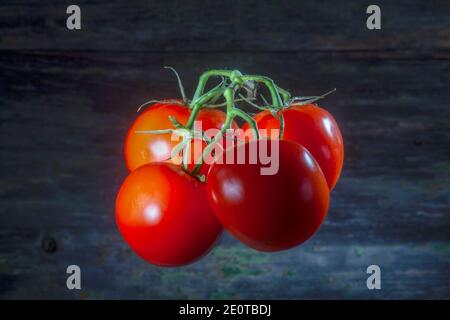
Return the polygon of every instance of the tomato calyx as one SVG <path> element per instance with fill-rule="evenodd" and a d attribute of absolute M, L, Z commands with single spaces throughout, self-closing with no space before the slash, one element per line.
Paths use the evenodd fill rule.
<path fill-rule="evenodd" d="M 174 134 L 181 137 L 181 141 L 175 146 L 170 154 L 169 160 L 175 157 L 180 157 L 182 168 L 189 174 L 204 182 L 205 176 L 199 172 L 204 164 L 204 159 L 210 155 L 223 137 L 228 138 L 225 134 L 232 126 L 234 118 L 241 118 L 253 132 L 252 139 L 260 139 L 257 123 L 250 114 L 242 110 L 236 103 L 244 102 L 260 110 L 268 110 L 279 122 L 280 127 L 279 138 L 283 137 L 284 127 L 284 120 L 283 111 L 288 107 L 310 104 L 321 99 L 335 91 L 335 89 L 319 96 L 300 97 L 291 95 L 288 91 L 278 86 L 271 78 L 261 75 L 252 75 L 244 74 L 237 70 L 208 70 L 201 75 L 191 101 L 187 98 L 181 78 L 174 68 L 167 66 L 163 68 L 171 70 L 175 74 L 182 99 L 158 100 L 150 100 L 139 107 L 138 111 L 153 103 L 171 103 L 180 105 L 189 109 L 190 113 L 187 121 L 184 125 L 173 116 L 168 116 L 173 128 L 168 128 L 164 130 L 139 130 L 134 133 L 141 134 Z M 204 130 L 195 128 L 195 123 L 202 109 L 221 108 L 225 107 L 226 118 L 219 132 L 212 137 L 208 136 Z M 199 159 L 192 168 L 188 168 L 187 159 L 190 153 L 190 147 L 193 140 L 200 140 L 206 144 Z M 260 106 L 256 100 L 256 91 L 259 84 L 266 87 L 271 99 L 266 99 L 263 94 L 258 95 L 263 102 Z M 208 81 L 215 76 L 220 82 L 205 92 Z"/>
<path fill-rule="evenodd" d="M 287 107 L 294 106 L 300 106 L 314 103 L 315 102 L 320 100 L 333 93 L 338 89 L 335 88 L 321 95 L 317 96 L 294 97 L 291 98 Z"/>

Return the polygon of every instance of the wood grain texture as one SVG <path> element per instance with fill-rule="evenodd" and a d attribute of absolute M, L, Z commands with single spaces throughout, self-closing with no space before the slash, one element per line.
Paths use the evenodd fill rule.
<path fill-rule="evenodd" d="M 409 48 L 421 51 L 435 48 L 450 49 L 450 22 L 448 18 L 450 4 L 447 0 L 377 1 L 382 10 L 382 30 L 370 33 L 366 27 L 366 9 L 372 2 L 368 0 L 358 1 L 345 1 L 315 0 L 301 1 L 281 0 L 277 1 L 265 0 L 213 1 L 184 1 L 180 0 L 154 1 L 141 0 L 121 1 L 81 0 L 76 2 L 80 7 L 82 14 L 82 31 L 70 31 L 66 29 L 66 8 L 72 1 L 40 1 L 21 0 L 17 1 L 1 1 L 0 6 L 0 49 L 108 50 L 133 51 L 263 51 L 360 50 Z"/>
<path fill-rule="evenodd" d="M 365 1 L 236 1 L 232 7 L 226 2 L 81 1 L 84 29 L 78 34 L 64 29 L 66 4 L 62 1 L 1 1 L 0 9 L 0 298 L 63 298 L 72 299 L 121 298 L 152 299 L 198 298 L 213 299 L 233 298 L 290 299 L 313 298 L 365 298 L 369 299 L 450 298 L 450 66 L 448 1 L 378 1 L 383 11 L 383 31 L 371 33 L 365 29 Z M 274 254 L 259 253 L 243 246 L 227 234 L 206 258 L 190 266 L 174 269 L 160 269 L 142 262 L 122 241 L 114 220 L 114 203 L 117 190 L 127 173 L 122 152 L 125 134 L 140 104 L 152 98 L 173 98 L 179 95 L 173 74 L 163 69 L 166 64 L 178 70 L 191 94 L 201 72 L 210 68 L 226 68 L 268 75 L 295 94 L 315 95 L 336 87 L 338 91 L 320 103 L 338 119 L 345 141 L 345 162 L 342 177 L 331 197 L 331 207 L 325 223 L 312 239 L 298 248 Z M 82 291 L 66 290 L 66 266 L 77 263 L 82 269 Z M 382 291 L 366 290 L 366 267 L 376 263 L 382 268 Z"/>
<path fill-rule="evenodd" d="M 1 86 L 0 139 L 1 143 L 0 274 L 0 296 L 4 298 L 30 297 L 105 298 L 448 298 L 450 282 L 449 266 L 450 138 L 448 91 L 450 61 L 446 59 L 415 59 L 407 53 L 397 52 L 382 58 L 377 54 L 364 52 L 341 53 L 225 54 L 187 54 L 19 51 L 0 53 L 0 68 L 6 77 Z M 139 104 L 151 98 L 177 97 L 176 83 L 171 74 L 161 69 L 162 65 L 174 65 L 187 83 L 193 83 L 200 71 L 211 67 L 234 66 L 244 71 L 268 74 L 295 93 L 317 94 L 337 86 L 338 92 L 321 103 L 339 120 L 346 143 L 346 160 L 342 178 L 332 195 L 332 205 L 326 221 L 316 236 L 306 246 L 273 255 L 259 253 L 243 247 L 228 235 L 207 259 L 185 268 L 168 270 L 154 268 L 141 261 L 123 243 L 114 224 L 114 201 L 117 190 L 126 173 L 122 152 L 124 136 Z M 83 271 L 84 290 L 74 293 L 65 289 L 65 268 L 72 263 L 80 265 Z M 383 269 L 383 291 L 375 292 L 365 289 L 365 267 L 378 263 Z M 49 249 L 45 239 L 55 240 L 56 250 Z"/>

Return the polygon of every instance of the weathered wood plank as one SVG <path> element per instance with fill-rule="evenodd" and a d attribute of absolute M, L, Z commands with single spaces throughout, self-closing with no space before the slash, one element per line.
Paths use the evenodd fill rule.
<path fill-rule="evenodd" d="M 171 53 L 0 51 L 0 156 L 0 297 L 95 298 L 431 298 L 450 298 L 449 250 L 450 238 L 450 153 L 449 94 L 450 60 L 445 50 L 417 56 L 412 50 L 302 53 Z M 310 242 L 298 248 L 273 255 L 257 253 L 243 247 L 227 234 L 210 256 L 198 263 L 182 269 L 164 270 L 152 267 L 136 258 L 121 240 L 114 223 L 114 200 L 116 192 L 126 172 L 122 156 L 123 138 L 139 104 L 151 98 L 178 97 L 175 79 L 162 67 L 171 64 L 178 69 L 190 92 L 200 72 L 211 67 L 240 68 L 243 72 L 268 74 L 296 94 L 317 94 L 337 86 L 338 92 L 321 102 L 339 121 L 346 143 L 346 158 L 343 176 L 332 196 L 332 205 L 325 224 Z M 65 267 L 71 263 L 80 264 L 84 273 L 84 289 L 78 294 L 65 289 Z M 370 264 L 379 264 L 383 270 L 383 290 L 378 293 L 365 288 L 365 268 Z"/>
<path fill-rule="evenodd" d="M 174 97 L 178 95 L 173 77 L 158 67 L 165 64 L 174 64 L 191 84 L 200 70 L 220 65 L 233 65 L 234 58 L 228 55 L 204 54 L 184 55 L 181 63 L 178 55 L 86 53 L 68 55 L 45 53 L 0 54 L 0 65 L 10 80 L 2 86 L 1 136 L 3 213 L 17 212 L 15 219 L 7 222 L 17 226 L 26 222 L 29 214 L 42 215 L 37 224 L 67 225 L 71 220 L 64 216 L 49 215 L 46 211 L 63 210 L 85 217 L 72 221 L 74 226 L 89 225 L 94 221 L 110 220 L 115 192 L 126 173 L 122 157 L 123 138 L 129 124 L 135 116 L 136 106 L 150 98 Z M 315 94 L 337 86 L 339 92 L 322 103 L 337 117 L 346 140 L 346 159 L 342 181 L 333 193 L 333 208 L 328 221 L 338 229 L 330 229 L 330 238 L 342 233 L 341 239 L 359 237 L 374 242 L 379 234 L 397 240 L 448 240 L 448 234 L 442 231 L 442 218 L 448 222 L 450 149 L 446 148 L 450 140 L 448 117 L 449 110 L 445 108 L 448 97 L 448 61 L 389 60 L 379 61 L 375 68 L 370 57 L 326 53 L 312 57 L 307 54 L 257 55 L 239 55 L 240 68 L 251 72 L 259 65 L 262 73 L 269 74 L 294 92 Z M 429 227 L 421 231 L 402 223 L 406 217 L 416 225 Z M 300 71 L 287 73 L 274 72 L 283 69 Z M 103 215 L 92 215 L 92 210 L 103 212 Z M 188 66 L 195 66 L 193 73 Z"/>
<path fill-rule="evenodd" d="M 280 1 L 258 0 L 228 2 L 224 1 L 181 1 L 177 0 L 159 1 L 136 0 L 132 1 L 77 1 L 82 10 L 82 31 L 70 31 L 66 29 L 66 8 L 73 2 L 45 0 L 37 2 L 27 0 L 23 1 L 1 1 L 0 6 L 0 49 L 108 50 L 130 51 L 242 51 L 246 50 L 285 51 L 337 50 L 411 48 L 419 51 L 440 48 L 450 49 L 450 20 L 448 16 L 450 4 L 447 0 L 419 1 L 396 1 L 380 0 L 376 2 L 382 9 L 382 31 L 369 31 L 366 27 L 366 9 L 372 2 L 367 0 L 361 1 L 343 1 L 321 0 L 296 1 L 284 0 Z"/>
<path fill-rule="evenodd" d="M 59 249 L 51 255 L 42 251 L 38 242 L 31 239 L 41 239 L 45 235 L 19 229 L 11 232 L 0 231 L 2 259 L 0 275 L 0 298 L 20 298 L 24 297 L 66 299 L 253 299 L 402 299 L 407 298 L 436 299 L 449 298 L 450 274 L 448 267 L 450 261 L 450 248 L 448 243 L 394 243 L 383 245 L 361 245 L 357 242 L 347 245 L 318 242 L 318 237 L 295 249 L 277 253 L 260 253 L 236 243 L 221 243 L 206 257 L 192 265 L 180 268 L 166 269 L 154 267 L 136 257 L 120 238 L 118 233 L 96 228 L 59 228 L 45 233 L 57 239 Z M 82 271 L 82 290 L 69 291 L 65 288 L 67 264 L 78 264 Z M 382 290 L 368 290 L 366 286 L 366 268 L 373 264 L 379 265 L 382 271 Z"/>

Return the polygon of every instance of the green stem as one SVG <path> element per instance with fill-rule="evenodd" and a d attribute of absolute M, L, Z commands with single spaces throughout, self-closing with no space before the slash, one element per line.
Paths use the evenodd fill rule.
<path fill-rule="evenodd" d="M 176 76 L 179 88 L 182 98 L 183 102 L 186 103 L 187 103 L 187 98 L 185 92 L 184 87 L 177 71 L 172 67 L 168 66 L 164 66 L 165 69 L 168 69 L 172 71 L 175 75 Z"/>
<path fill-rule="evenodd" d="M 243 81 L 254 81 L 262 83 L 268 88 L 271 95 L 272 101 L 272 105 L 276 108 L 282 108 L 284 101 L 289 100 L 291 96 L 289 92 L 275 85 L 274 81 L 268 77 L 257 75 L 243 75 L 237 70 L 232 71 L 226 70 L 210 70 L 205 72 L 200 76 L 199 81 L 193 98 L 193 102 L 201 96 L 208 80 L 212 76 L 218 76 L 227 77 L 234 81 L 233 76 L 237 76 Z M 281 98 L 282 95 L 283 101 Z"/>
<path fill-rule="evenodd" d="M 249 124 L 249 125 L 254 132 L 257 140 L 258 139 L 260 138 L 256 120 L 243 111 L 239 109 L 235 108 L 233 108 L 232 113 L 234 116 L 238 116 L 240 117 Z"/>
<path fill-rule="evenodd" d="M 283 99 L 283 103 L 285 104 L 291 99 L 291 95 L 288 91 L 277 86 L 276 85 L 278 92 L 279 92 Z"/>
<path fill-rule="evenodd" d="M 300 100 L 295 97 L 292 99 L 291 104 L 292 105 L 300 106 L 303 105 L 309 104 L 315 102 L 324 98 L 330 94 L 336 91 L 336 88 L 333 89 L 319 96 L 307 97 L 311 99 L 301 99 L 301 102 L 297 103 L 294 101 L 299 100 Z"/>
<path fill-rule="evenodd" d="M 240 117 L 249 124 L 249 125 L 254 132 L 257 139 L 261 138 L 260 137 L 256 121 L 253 118 L 243 111 L 235 107 L 234 103 L 234 99 L 235 89 L 230 87 L 225 89 L 223 94 L 226 100 L 227 106 L 226 115 L 226 119 L 224 124 L 218 134 L 216 134 L 212 140 L 205 148 L 203 152 L 199 163 L 197 163 L 192 171 L 193 176 L 198 174 L 203 164 L 203 159 L 207 157 L 212 151 L 218 142 L 224 135 L 227 129 L 231 128 L 232 122 L 235 116 Z"/>
<path fill-rule="evenodd" d="M 284 133 L 285 123 L 284 119 L 284 115 L 283 115 L 282 111 L 280 111 L 279 118 L 278 117 L 280 127 L 279 138 L 279 140 L 281 140 Z"/>
<path fill-rule="evenodd" d="M 182 161 L 182 166 L 183 170 L 188 171 L 188 167 L 187 164 L 189 160 L 190 155 L 190 141 L 188 141 L 183 149 L 181 163 Z"/>
<path fill-rule="evenodd" d="M 208 103 L 211 104 L 216 104 L 216 103 L 220 98 L 221 96 L 222 98 L 222 94 L 218 94 L 214 97 L 212 97 Z M 224 87 L 225 83 L 225 79 L 222 75 L 221 78 L 221 82 L 215 87 L 221 88 L 219 87 Z"/>
<path fill-rule="evenodd" d="M 226 119 L 224 124 L 219 132 L 214 137 L 211 142 L 207 145 L 203 151 L 202 156 L 198 164 L 197 163 L 192 171 L 192 175 L 197 175 L 199 172 L 203 163 L 203 159 L 207 157 L 210 154 L 217 143 L 223 136 L 227 129 L 231 128 L 232 121 L 234 117 L 234 89 L 229 87 L 225 89 L 223 94 L 226 100 L 227 104 L 227 108 Z"/>
<path fill-rule="evenodd" d="M 202 106 L 212 98 L 214 98 L 216 95 L 221 94 L 224 92 L 225 88 L 221 87 L 217 87 L 214 89 L 209 91 L 200 97 L 196 99 L 192 100 L 195 101 L 192 106 L 192 110 L 187 123 L 186 126 L 188 128 L 192 128 L 194 122 Z"/>
<path fill-rule="evenodd" d="M 238 116 L 248 123 L 251 128 L 255 133 L 256 139 L 259 139 L 259 133 L 256 121 L 245 112 L 235 107 L 235 92 L 244 85 L 245 81 L 250 81 L 264 84 L 268 89 L 270 93 L 272 102 L 271 107 L 275 110 L 279 110 L 283 108 L 285 103 L 292 97 L 289 92 L 277 86 L 272 79 L 264 76 L 256 75 L 243 75 L 237 70 L 232 71 L 226 70 L 217 70 L 213 69 L 205 72 L 201 75 L 190 106 L 191 112 L 187 123 L 185 127 L 189 131 L 193 130 L 193 125 L 195 120 L 198 116 L 199 111 L 204 107 L 206 103 L 213 101 L 215 102 L 220 95 L 224 96 L 226 103 L 226 120 L 220 131 L 215 136 L 206 146 L 203 151 L 201 159 L 194 167 L 190 174 L 198 176 L 202 165 L 205 158 L 209 156 L 215 146 L 224 135 L 227 129 L 231 128 L 234 117 Z M 205 93 L 203 92 L 210 77 L 219 76 L 223 78 L 228 78 L 231 83 L 226 87 L 224 80 L 217 86 Z"/>
<path fill-rule="evenodd" d="M 226 70 L 208 70 L 201 75 L 199 79 L 199 83 L 198 84 L 192 100 L 194 101 L 199 98 L 202 94 L 208 80 L 211 76 L 220 76 L 229 78 L 231 75 L 232 71 Z"/>
<path fill-rule="evenodd" d="M 243 77 L 242 75 L 242 80 L 247 81 L 254 81 L 262 83 L 267 87 L 271 95 L 272 101 L 272 105 L 276 108 L 282 108 L 283 103 L 282 102 L 280 95 L 275 84 L 272 79 L 269 78 L 264 76 L 254 75 L 244 75 Z"/>

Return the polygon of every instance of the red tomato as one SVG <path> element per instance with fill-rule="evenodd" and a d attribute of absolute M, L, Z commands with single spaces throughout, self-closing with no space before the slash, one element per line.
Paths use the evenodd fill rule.
<path fill-rule="evenodd" d="M 187 174 L 179 167 L 172 164 L 162 163 L 155 163 L 142 166 L 135 170 L 126 178 L 121 187 L 116 200 L 116 221 L 122 235 L 126 241 L 139 256 L 151 263 L 161 266 L 178 266 L 190 263 L 204 255 L 211 249 L 221 233 L 222 227 L 209 206 L 206 193 L 205 184 Z"/>
<path fill-rule="evenodd" d="M 291 248 L 307 240 L 318 229 L 325 217 L 329 206 L 329 190 L 324 176 L 319 166 L 310 153 L 302 146 L 296 143 L 288 141 L 279 141 L 279 159 L 278 173 L 271 175 L 262 175 L 260 169 L 267 166 L 258 161 L 255 165 L 249 163 L 249 151 L 262 141 L 261 140 L 239 145 L 226 150 L 225 156 L 231 159 L 241 152 L 245 153 L 245 164 L 214 163 L 211 167 L 207 179 L 207 190 L 209 202 L 218 218 L 225 228 L 238 239 L 252 248 L 263 251 L 276 251 Z M 274 149 L 269 143 L 268 147 L 269 153 Z M 226 155 L 231 152 L 235 154 Z"/>
<path fill-rule="evenodd" d="M 148 163 L 164 161 L 170 158 L 172 149 L 182 140 L 171 141 L 172 134 L 158 134 L 136 133 L 136 131 L 171 129 L 175 129 L 167 116 L 172 116 L 184 126 L 187 122 L 191 111 L 188 107 L 183 105 L 169 102 L 166 103 L 162 102 L 153 105 L 139 115 L 129 130 L 125 142 L 125 158 L 128 169 L 132 171 L 141 166 Z M 206 130 L 212 128 L 221 129 L 225 121 L 226 115 L 223 111 L 216 109 L 201 109 L 196 120 L 202 122 L 202 130 Z M 199 152 L 195 155 L 193 145 L 191 148 L 191 164 L 188 166 L 191 170 L 195 164 L 193 159 L 199 159 L 202 148 L 198 148 Z M 175 158 L 167 161 L 174 163 L 179 164 L 179 158 Z M 202 166 L 202 172 L 207 172 L 207 165 Z M 232 127 L 237 128 L 237 126 L 234 122 Z M 203 146 L 205 144 L 199 141 Z"/>
<path fill-rule="evenodd" d="M 283 111 L 285 127 L 282 139 L 287 140 L 294 141 L 302 145 L 312 154 L 319 164 L 326 178 L 330 191 L 334 188 L 340 176 L 343 164 L 344 152 L 343 139 L 339 128 L 335 120 L 331 114 L 325 110 L 315 105 L 310 104 L 302 106 L 291 106 Z M 269 111 L 262 111 L 253 117 L 257 121 L 258 129 L 266 129 L 270 137 L 270 129 L 280 129 L 279 120 L 274 117 Z M 261 135 L 265 135 L 263 131 Z M 243 127 L 248 128 L 248 125 Z"/>

